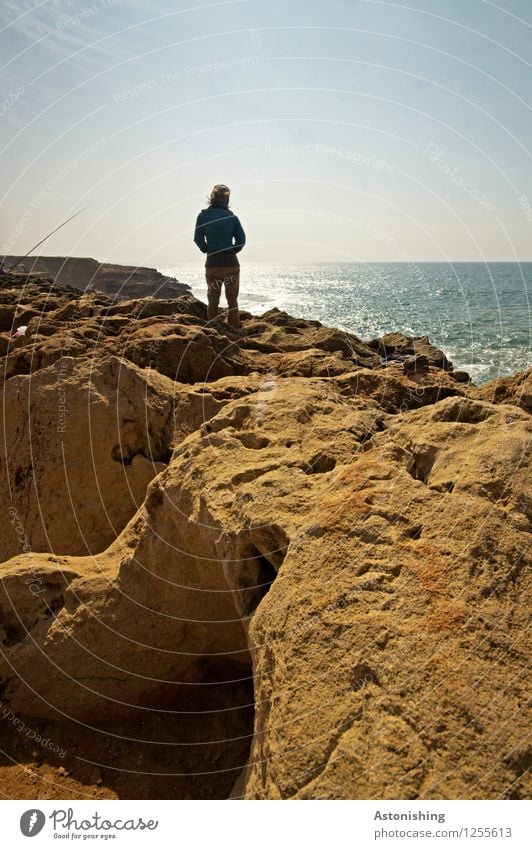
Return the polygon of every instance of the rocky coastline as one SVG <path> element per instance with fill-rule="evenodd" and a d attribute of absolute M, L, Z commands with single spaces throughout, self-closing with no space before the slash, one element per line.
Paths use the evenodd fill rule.
<path fill-rule="evenodd" d="M 18 281 L 46 279 L 64 287 L 71 287 L 76 290 L 101 292 L 115 299 L 129 299 L 149 297 L 160 299 L 173 298 L 190 292 L 190 287 L 152 268 L 103 263 L 91 258 L 32 256 L 9 256 L 4 258 L 4 264 L 7 269 L 13 268 Z"/>
<path fill-rule="evenodd" d="M 97 288 L 72 266 L 63 278 L 51 267 L 36 269 L 50 278 L 0 277 L 0 353 L 3 373 L 0 538 L 0 780 L 4 795 L 15 798 L 517 799 L 529 796 L 530 749 L 526 745 L 527 612 L 530 606 L 530 465 L 532 385 L 531 371 L 478 387 L 424 337 L 410 338 L 398 333 L 365 342 L 351 334 L 272 309 L 258 317 L 244 311 L 242 331 L 206 319 L 206 306 L 185 290 L 169 297 L 166 283 L 149 297 L 132 297 L 136 284 L 105 283 L 105 267 L 100 266 Z"/>

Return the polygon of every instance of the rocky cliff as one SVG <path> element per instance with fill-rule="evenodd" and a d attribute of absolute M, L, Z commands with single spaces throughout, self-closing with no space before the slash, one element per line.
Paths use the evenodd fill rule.
<path fill-rule="evenodd" d="M 52 285 L 27 284 L 21 291 L 7 279 L 0 291 L 0 352 L 3 356 L 0 608 L 0 732 L 2 792 L 18 798 L 407 798 L 523 798 L 530 755 L 525 742 L 527 559 L 530 529 L 530 372 L 477 389 L 428 340 L 392 334 L 366 344 L 352 335 L 272 310 L 258 318 L 244 312 L 241 332 L 206 320 L 205 305 L 191 297 L 122 301 Z"/>
<path fill-rule="evenodd" d="M 59 285 L 83 291 L 95 291 L 102 292 L 115 299 L 125 299 L 151 297 L 161 299 L 177 297 L 190 291 L 189 286 L 162 274 L 153 268 L 130 266 L 99 262 L 93 258 L 29 256 L 29 257 L 10 256 L 5 258 L 5 268 L 12 268 L 16 263 L 15 271 L 19 274 L 26 272 L 31 275 L 45 275 L 53 280 Z"/>

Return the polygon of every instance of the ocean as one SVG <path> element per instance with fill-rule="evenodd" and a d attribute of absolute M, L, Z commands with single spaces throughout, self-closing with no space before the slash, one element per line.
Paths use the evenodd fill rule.
<path fill-rule="evenodd" d="M 319 320 L 326 325 L 343 328 L 365 341 L 393 330 L 410 335 L 425 335 L 453 361 L 455 369 L 465 369 L 479 385 L 502 375 L 510 375 L 527 368 L 531 362 L 532 316 L 532 263 L 324 263 L 295 266 L 249 263 L 242 259 L 239 306 L 255 314 L 277 307 L 295 316 Z M 195 264 L 160 268 L 162 272 L 190 285 L 195 296 L 206 302 L 206 290 L 203 265 Z"/>

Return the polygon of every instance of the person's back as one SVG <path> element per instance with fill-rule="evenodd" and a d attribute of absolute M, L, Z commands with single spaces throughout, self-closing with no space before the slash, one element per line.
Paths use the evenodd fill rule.
<path fill-rule="evenodd" d="M 245 234 L 237 216 L 225 206 L 215 204 L 201 211 L 197 219 L 195 241 L 201 251 L 205 246 L 207 255 L 207 266 L 222 265 L 228 264 L 232 265 L 237 253 L 241 250 L 245 243 Z"/>
<path fill-rule="evenodd" d="M 201 211 L 197 218 L 194 236 L 194 241 L 201 251 L 207 254 L 205 267 L 208 290 L 208 320 L 216 319 L 218 313 L 221 290 L 223 283 L 228 304 L 228 321 L 236 328 L 240 327 L 238 304 L 239 279 L 240 267 L 237 255 L 245 245 L 246 237 L 238 217 L 228 208 L 230 191 L 225 185 L 216 185 L 211 192 L 209 207 Z"/>

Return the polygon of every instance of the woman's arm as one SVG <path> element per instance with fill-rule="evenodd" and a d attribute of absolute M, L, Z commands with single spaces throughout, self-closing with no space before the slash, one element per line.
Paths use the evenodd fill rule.
<path fill-rule="evenodd" d="M 204 229 L 202 225 L 202 214 L 200 213 L 197 218 L 195 227 L 194 236 L 194 242 L 203 253 L 207 253 L 207 244 Z"/>
<path fill-rule="evenodd" d="M 244 230 L 237 216 L 235 216 L 233 237 L 234 241 L 234 249 L 237 254 L 242 249 L 246 243 L 246 238 Z"/>

